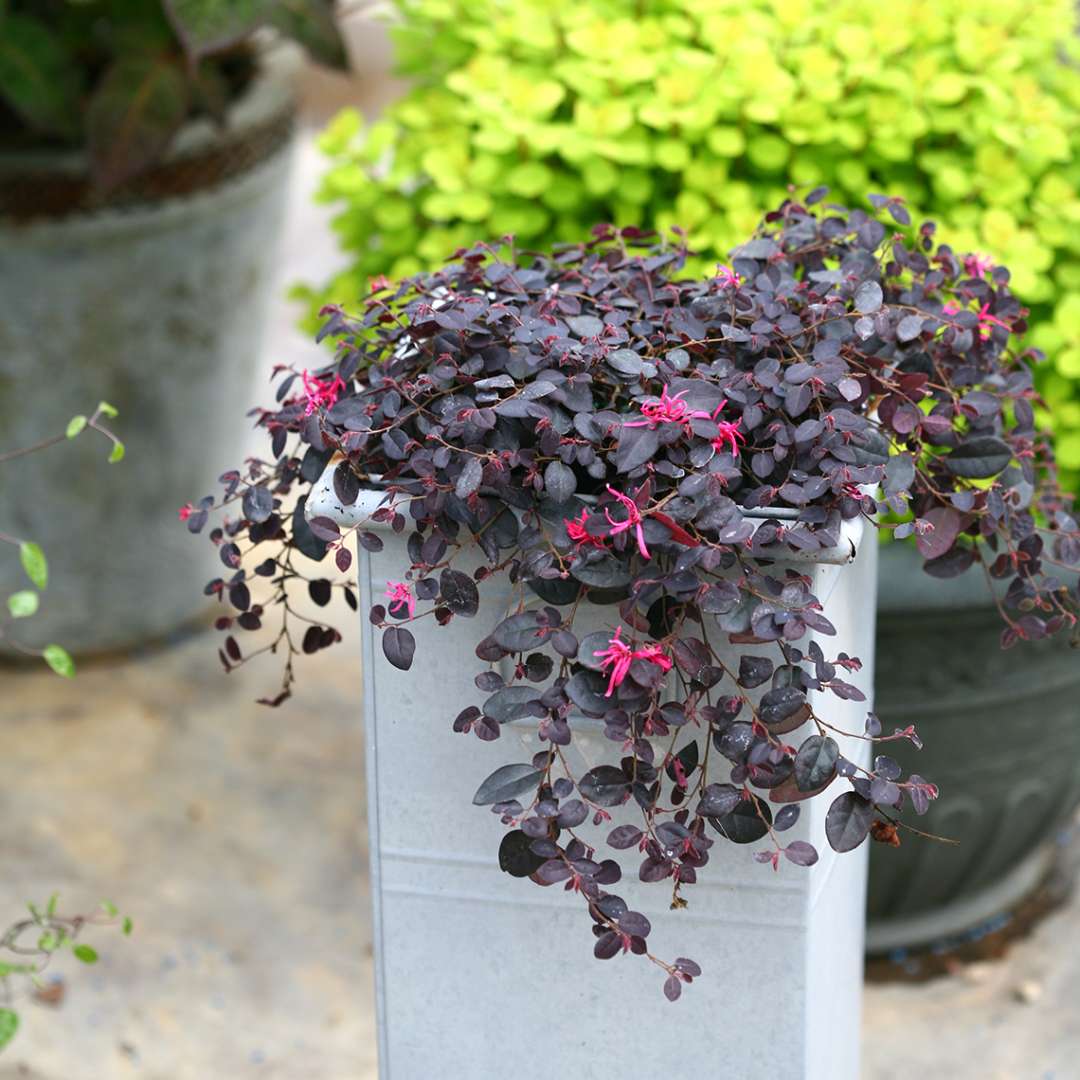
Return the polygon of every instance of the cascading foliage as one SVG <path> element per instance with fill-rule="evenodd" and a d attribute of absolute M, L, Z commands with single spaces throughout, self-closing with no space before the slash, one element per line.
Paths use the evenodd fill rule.
<path fill-rule="evenodd" d="M 775 563 L 777 552 L 830 549 L 853 518 L 916 540 L 928 573 L 944 579 L 971 570 L 1000 583 L 1003 645 L 1074 628 L 1080 539 L 1056 480 L 1051 445 L 1034 425 L 1033 351 L 1016 348 L 1027 314 L 1010 290 L 1008 271 L 936 244 L 933 225 L 912 226 L 901 199 L 871 196 L 874 214 L 830 205 L 819 188 L 801 202 L 787 200 L 712 278 L 680 277 L 686 250 L 635 230 L 599 226 L 590 241 L 538 254 L 472 245 L 446 267 L 393 284 L 378 280 L 355 315 L 329 308 L 324 332 L 338 343 L 333 361 L 317 372 L 280 371 L 277 407 L 256 413 L 271 453 L 223 476 L 224 492 L 184 511 L 196 533 L 220 507 L 229 515 L 210 534 L 228 571 L 207 586 L 237 611 L 221 618 L 226 669 L 271 649 L 285 659 L 278 704 L 291 694 L 294 659 L 337 641 L 333 627 L 298 621 L 289 590 L 303 580 L 319 605 L 338 587 L 357 605 L 346 575 L 353 555 L 334 521 L 304 518 L 305 491 L 333 464 L 334 491 L 345 506 L 374 485 L 386 495 L 372 518 L 406 537 L 408 558 L 369 617 L 391 665 L 424 672 L 411 624 L 426 618 L 451 628 L 477 615 L 487 581 L 507 578 L 517 599 L 497 624 L 478 628 L 476 698 L 450 704 L 445 722 L 463 737 L 496 740 L 505 722 L 533 717 L 542 749 L 530 760 L 502 764 L 474 795 L 507 825 L 499 860 L 508 873 L 576 891 L 592 920 L 600 959 L 629 949 L 661 966 L 669 998 L 701 972 L 695 961 L 649 954 L 649 922 L 612 891 L 625 869 L 670 889 L 676 907 L 707 867 L 714 843 L 769 841 L 759 860 L 811 865 L 819 856 L 811 842 L 784 840 L 805 798 L 827 798 L 826 839 L 839 852 L 859 846 L 869 834 L 888 843 L 938 792 L 883 753 L 866 770 L 841 755 L 827 697 L 862 700 L 846 674 L 860 665 L 839 640 L 830 656 L 806 636 L 836 633 L 805 575 Z M 565 754 L 580 715 L 603 719 L 611 759 L 576 775 Z M 574 625 L 582 601 L 609 607 L 611 630 L 583 634 Z M 856 737 L 919 740 L 913 729 L 884 734 L 872 713 Z M 610 827 L 613 807 L 639 810 L 637 822 Z M 718 643 L 737 642 L 744 655 L 732 670 Z M 357 543 L 377 551 L 383 540 L 361 523 Z M 481 569 L 465 573 L 461 556 L 480 551 Z"/>

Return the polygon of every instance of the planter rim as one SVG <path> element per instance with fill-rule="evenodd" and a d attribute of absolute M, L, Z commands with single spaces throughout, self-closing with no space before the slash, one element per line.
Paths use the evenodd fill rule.
<path fill-rule="evenodd" d="M 24 231 L 64 226 L 74 221 L 92 221 L 112 215 L 130 214 L 205 194 L 254 171 L 279 154 L 281 147 L 288 144 L 296 108 L 296 84 L 302 66 L 303 50 L 287 41 L 259 51 L 256 68 L 245 90 L 226 106 L 224 123 L 219 125 L 206 116 L 187 121 L 177 133 L 167 151 L 151 172 L 197 167 L 200 161 L 242 145 L 245 139 L 262 137 L 263 144 L 250 160 L 225 170 L 221 177 L 195 181 L 173 192 L 135 194 L 88 204 L 83 197 L 76 197 L 68 209 L 5 212 L 0 204 L 0 226 Z M 0 152 L 0 181 L 29 183 L 36 178 L 74 185 L 85 184 L 89 175 L 89 158 L 84 149 L 27 149 Z"/>
<path fill-rule="evenodd" d="M 331 461 L 313 486 L 305 505 L 305 517 L 309 520 L 313 517 L 328 517 L 341 527 L 350 528 L 366 521 L 385 501 L 385 492 L 363 487 L 353 506 L 344 506 L 334 491 L 333 476 L 337 462 Z M 835 547 L 809 551 L 794 550 L 783 545 L 770 546 L 753 553 L 753 558 L 786 563 L 842 565 L 854 562 L 860 543 L 877 540 L 874 536 L 864 537 L 866 523 L 861 517 L 842 522 L 840 542 Z M 744 516 L 751 521 L 774 520 L 790 516 L 758 511 Z M 373 530 L 386 531 L 390 527 L 387 523 L 374 522 L 370 524 Z"/>

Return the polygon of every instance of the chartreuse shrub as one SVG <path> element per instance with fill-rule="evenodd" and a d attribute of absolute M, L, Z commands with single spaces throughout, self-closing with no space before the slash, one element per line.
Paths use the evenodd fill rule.
<path fill-rule="evenodd" d="M 400 68 L 414 81 L 412 90 L 366 131 L 356 111 L 345 111 L 328 127 L 321 144 L 332 160 L 320 197 L 342 207 L 335 224 L 353 263 L 318 298 L 351 303 L 379 273 L 397 277 L 434 265 L 460 245 L 511 233 L 527 245 L 580 237 L 596 222 L 685 228 L 700 273 L 756 227 L 762 211 L 784 197 L 786 184 L 828 184 L 836 198 L 860 203 L 869 189 L 897 194 L 939 222 L 943 239 L 1009 266 L 1016 295 L 1040 309 L 1034 342 L 1053 358 L 1043 377 L 1060 432 L 1059 455 L 1065 469 L 1080 470 L 1080 404 L 1071 382 L 1080 376 L 1080 73 L 1071 0 L 840 0 L 599 0 L 568 5 L 537 0 L 402 0 L 395 40 Z"/>

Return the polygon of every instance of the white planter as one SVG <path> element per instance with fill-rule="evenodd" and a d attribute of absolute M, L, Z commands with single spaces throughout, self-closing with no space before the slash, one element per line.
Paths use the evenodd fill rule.
<path fill-rule="evenodd" d="M 751 859 L 761 845 L 715 844 L 697 885 L 684 889 L 689 908 L 670 912 L 670 888 L 638 883 L 631 870 L 613 889 L 652 921 L 649 949 L 661 957 L 691 956 L 704 970 L 675 1004 L 664 1000 L 658 968 L 634 955 L 598 962 L 581 898 L 503 874 L 495 856 L 504 829 L 496 815 L 470 804 L 477 786 L 501 763 L 527 760 L 540 746 L 529 721 L 503 726 L 501 739 L 491 744 L 449 730 L 457 711 L 484 698 L 474 685 L 476 644 L 496 624 L 511 595 L 503 578 L 483 583 L 479 615 L 440 629 L 428 618 L 411 625 L 418 646 L 413 671 L 402 673 L 387 662 L 367 619 L 370 604 L 381 602 L 387 579 L 400 580 L 409 566 L 403 537 L 385 529 L 381 553 L 357 552 L 364 635 L 363 668 L 380 1073 L 384 1080 L 485 1080 L 499 1076 L 536 1080 L 565 1075 L 580 1080 L 675 1074 L 684 1060 L 706 1065 L 705 1074 L 737 1080 L 857 1080 L 867 844 L 845 856 L 833 853 L 823 835 L 828 796 L 804 802 L 800 822 L 784 836 L 813 841 L 822 858 L 809 870 L 783 864 L 778 874 Z M 854 522 L 838 548 L 803 566 L 839 635 L 820 641 L 828 656 L 843 648 L 865 662 L 855 681 L 871 697 L 877 539 Z M 341 508 L 326 474 L 307 502 L 308 516 L 327 516 L 346 526 L 367 518 L 382 497 L 365 491 L 355 507 Z M 578 717 L 569 756 L 581 771 L 613 755 L 599 722 Z M 839 728 L 861 732 L 869 703 L 843 702 L 831 695 L 817 703 L 820 713 Z M 594 607 L 575 618 L 575 633 L 611 625 L 615 607 Z M 862 765 L 869 761 L 868 741 L 840 738 L 842 754 Z"/>

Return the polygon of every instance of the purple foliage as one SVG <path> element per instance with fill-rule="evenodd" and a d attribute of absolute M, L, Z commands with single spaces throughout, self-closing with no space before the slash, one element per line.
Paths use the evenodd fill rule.
<path fill-rule="evenodd" d="M 863 211 L 786 202 L 714 280 L 681 280 L 682 251 L 632 229 L 597 228 L 591 241 L 541 256 L 475 245 L 439 272 L 376 288 L 355 316 L 329 309 L 326 333 L 339 342 L 333 363 L 317 374 L 284 372 L 278 408 L 256 414 L 271 440 L 272 457 L 225 476 L 225 503 L 243 513 L 210 533 L 231 573 L 207 588 L 260 622 L 276 609 L 284 619 L 271 644 L 286 657 L 279 703 L 290 693 L 296 652 L 285 590 L 305 574 L 297 554 L 349 568 L 338 527 L 281 508 L 336 459 L 335 489 L 343 501 L 376 482 L 387 496 L 375 519 L 406 536 L 410 562 L 369 618 L 392 665 L 424 669 L 407 624 L 432 615 L 441 626 L 476 615 L 486 579 L 505 575 L 520 595 L 521 610 L 479 631 L 477 700 L 448 702 L 447 726 L 490 742 L 506 721 L 534 717 L 544 749 L 530 761 L 500 766 L 476 793 L 509 827 L 498 857 L 507 872 L 578 893 L 594 923 L 596 957 L 643 953 L 663 968 L 670 1000 L 701 971 L 692 960 L 664 961 L 647 952 L 648 922 L 607 889 L 623 874 L 620 862 L 597 853 L 625 851 L 638 879 L 665 884 L 678 908 L 718 842 L 769 842 L 758 861 L 809 866 L 819 857 L 811 844 L 777 837 L 799 817 L 796 804 L 832 789 L 825 836 L 836 851 L 855 849 L 868 835 L 893 844 L 906 806 L 921 814 L 938 790 L 882 755 L 868 771 L 843 758 L 819 709 L 828 694 L 859 702 L 862 693 L 842 676 L 860 666 L 843 651 L 830 660 L 806 632 L 835 633 L 806 576 L 766 560 L 784 549 L 812 552 L 837 545 L 844 520 L 857 519 L 916 538 L 930 574 L 947 577 L 974 567 L 1009 583 L 1002 606 L 1004 644 L 1073 628 L 1077 583 L 1058 574 L 1080 558 L 1076 526 L 1057 484 L 1050 443 L 1034 426 L 1033 352 L 1017 345 L 1026 313 L 1009 291 L 1007 270 L 971 278 L 961 256 L 933 242 L 934 226 L 888 226 Z M 581 713 L 603 719 L 612 759 L 574 776 L 562 752 Z M 253 605 L 238 560 L 239 543 L 270 550 L 269 595 Z M 578 637 L 573 619 L 581 600 L 610 605 L 618 633 Z M 917 742 L 913 728 L 884 736 L 872 715 L 854 737 Z M 302 638 L 305 653 L 334 643 L 337 632 L 315 625 Z M 476 546 L 484 553 L 483 568 L 470 576 L 454 565 L 461 551 Z M 611 827 L 612 807 L 640 810 L 638 825 Z M 732 671 L 720 637 L 750 650 Z M 244 659 L 231 633 L 222 656 L 228 669 Z M 809 723 L 814 730 L 796 746 L 784 737 Z M 489 666 L 512 657 L 509 683 Z M 357 528 L 359 544 L 372 550 L 379 537 Z"/>

